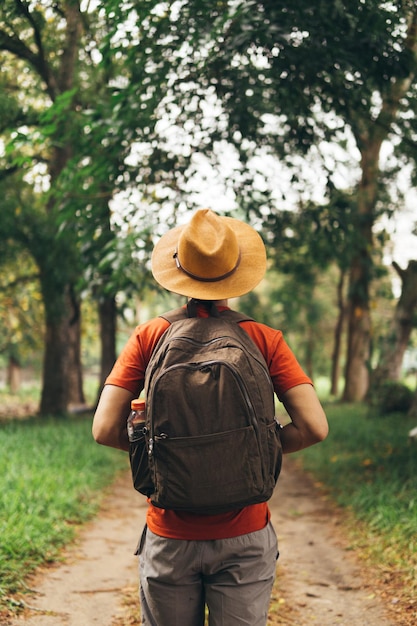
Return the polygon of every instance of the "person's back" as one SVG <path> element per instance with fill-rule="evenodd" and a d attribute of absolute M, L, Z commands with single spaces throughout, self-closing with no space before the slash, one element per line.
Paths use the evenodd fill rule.
<path fill-rule="evenodd" d="M 267 501 L 223 512 L 209 515 L 149 505 L 146 525 L 138 547 L 140 567 L 142 624 L 165 626 L 203 626 L 204 610 L 208 605 L 210 626 L 247 624 L 265 626 L 278 553 L 276 537 L 271 521 Z M 152 271 L 157 282 L 170 291 L 200 301 L 196 313 L 202 317 L 209 315 L 206 304 L 211 301 L 219 311 L 228 309 L 227 298 L 240 296 L 252 290 L 261 280 L 266 268 L 266 255 L 263 243 L 257 232 L 246 224 L 232 218 L 221 217 L 208 209 L 196 211 L 189 224 L 175 228 L 164 235 L 156 245 L 152 257 Z M 257 346 L 267 365 L 275 392 L 288 411 L 291 421 L 280 431 L 283 453 L 293 452 L 322 440 L 327 434 L 327 421 L 310 380 L 305 374 L 279 331 L 249 319 L 238 323 Z M 93 434 L 99 443 L 128 450 L 126 422 L 131 400 L 139 395 L 143 388 L 146 371 L 158 342 L 170 325 L 166 319 L 157 318 L 137 327 L 123 350 L 107 380 L 94 417 Z M 201 400 L 208 402 L 203 393 Z"/>

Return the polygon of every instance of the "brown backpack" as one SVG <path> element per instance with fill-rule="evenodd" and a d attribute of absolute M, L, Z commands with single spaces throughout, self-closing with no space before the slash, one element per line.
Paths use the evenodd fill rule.
<path fill-rule="evenodd" d="M 262 354 L 247 333 L 237 323 L 251 318 L 230 310 L 219 312 L 217 317 L 187 317 L 187 311 L 182 308 L 163 315 L 171 323 L 158 342 L 147 368 L 145 378 L 146 414 L 145 442 L 147 447 L 135 456 L 142 459 L 142 468 L 131 462 L 135 488 L 149 496 L 155 506 L 204 514 L 214 514 L 265 501 L 271 497 L 281 468 L 282 452 L 279 432 L 280 426 L 274 416 L 274 392 L 269 372 Z M 143 468 L 149 462 L 149 473 Z"/>

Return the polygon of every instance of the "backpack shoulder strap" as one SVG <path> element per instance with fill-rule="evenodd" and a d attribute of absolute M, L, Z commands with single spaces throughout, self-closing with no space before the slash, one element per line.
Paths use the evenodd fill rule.
<path fill-rule="evenodd" d="M 181 307 L 169 311 L 159 316 L 167 321 L 171 324 L 177 321 L 179 321 L 187 318 L 187 309 L 183 307 Z"/>
<path fill-rule="evenodd" d="M 225 310 L 221 311 L 220 310 L 219 315 L 220 317 L 230 321 L 232 321 L 236 323 L 247 321 L 255 321 L 254 319 L 240 312 L 234 310 L 228 309 Z"/>
<path fill-rule="evenodd" d="M 171 324 L 178 321 L 189 318 L 188 317 L 187 307 L 179 307 L 181 308 L 173 309 L 159 316 Z M 252 318 L 240 312 L 229 309 L 224 310 L 219 312 L 219 317 L 236 323 L 247 321 L 254 321 Z"/>

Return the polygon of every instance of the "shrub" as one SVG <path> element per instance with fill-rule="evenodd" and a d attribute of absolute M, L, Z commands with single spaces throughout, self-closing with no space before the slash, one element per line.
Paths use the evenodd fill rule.
<path fill-rule="evenodd" d="M 396 412 L 406 413 L 410 410 L 413 400 L 414 393 L 405 384 L 395 381 L 385 381 L 373 389 L 370 395 L 370 404 L 378 409 L 379 413 L 386 414 Z"/>

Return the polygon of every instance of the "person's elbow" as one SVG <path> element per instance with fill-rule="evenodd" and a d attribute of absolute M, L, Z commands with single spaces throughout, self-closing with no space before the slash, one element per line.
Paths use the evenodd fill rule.
<path fill-rule="evenodd" d="M 304 431 L 303 435 L 304 443 L 304 447 L 313 445 L 322 442 L 327 438 L 329 431 L 329 427 L 326 415 L 321 406 L 315 412 L 313 418 L 305 422 L 300 428 Z"/>
<path fill-rule="evenodd" d="M 98 444 L 118 449 L 125 450 L 125 451 L 129 449 L 126 429 L 112 428 L 107 427 L 98 425 L 93 425 L 92 434 L 94 439 Z"/>
<path fill-rule="evenodd" d="M 313 444 L 322 442 L 326 439 L 329 433 L 329 426 L 326 418 L 325 417 L 321 420 L 315 424 L 314 428 L 311 433 L 311 437 L 313 441 Z"/>
<path fill-rule="evenodd" d="M 95 441 L 101 445 L 117 448 L 124 450 L 128 450 L 128 443 L 126 425 L 127 416 L 129 415 L 131 399 L 133 398 L 133 394 L 129 391 L 112 385 L 106 385 L 103 390 L 93 419 L 92 430 L 92 435 Z"/>
<path fill-rule="evenodd" d="M 95 423 L 93 423 L 92 430 L 92 435 L 95 442 L 101 445 L 109 445 L 110 435 L 108 429 L 104 428 L 101 426 Z"/>
<path fill-rule="evenodd" d="M 325 424 L 319 425 L 318 424 L 297 426 L 292 422 L 291 426 L 294 430 L 294 437 L 293 442 L 290 446 L 286 446 L 286 451 L 291 452 L 298 451 L 310 447 L 323 441 L 327 436 L 328 432 L 328 428 Z"/>
<path fill-rule="evenodd" d="M 290 451 L 299 450 L 321 442 L 327 437 L 329 430 L 327 418 L 323 408 L 312 386 L 306 384 L 302 384 L 287 391 L 283 398 L 283 402 L 292 422 L 292 430 L 293 441 L 288 447 Z"/>

